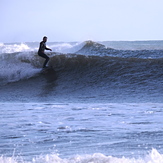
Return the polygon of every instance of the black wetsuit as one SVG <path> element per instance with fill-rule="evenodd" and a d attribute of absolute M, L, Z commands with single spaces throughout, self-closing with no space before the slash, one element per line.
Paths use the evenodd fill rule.
<path fill-rule="evenodd" d="M 49 61 L 49 57 L 44 53 L 45 50 L 49 50 L 50 49 L 46 47 L 46 44 L 43 40 L 41 43 L 40 41 L 40 46 L 38 51 L 38 55 L 46 59 L 43 65 L 43 68 L 45 68 L 48 61 Z"/>

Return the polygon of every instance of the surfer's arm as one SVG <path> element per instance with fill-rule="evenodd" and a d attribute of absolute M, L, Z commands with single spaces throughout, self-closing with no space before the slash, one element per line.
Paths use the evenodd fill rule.
<path fill-rule="evenodd" d="M 52 49 L 45 47 L 46 50 L 48 50 L 52 51 Z"/>

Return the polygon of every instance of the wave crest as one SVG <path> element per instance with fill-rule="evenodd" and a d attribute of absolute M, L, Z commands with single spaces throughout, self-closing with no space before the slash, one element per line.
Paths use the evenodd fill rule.
<path fill-rule="evenodd" d="M 94 42 L 90 40 L 91 41 L 86 41 L 84 42 L 85 44 L 81 49 L 76 52 L 78 54 L 87 54 L 91 55 L 91 54 L 95 55 L 99 54 L 97 55 L 101 54 L 99 55 L 103 54 L 107 54 L 108 52 L 109 51 L 114 49 L 110 48 L 109 48 L 102 44 L 95 42 Z"/>

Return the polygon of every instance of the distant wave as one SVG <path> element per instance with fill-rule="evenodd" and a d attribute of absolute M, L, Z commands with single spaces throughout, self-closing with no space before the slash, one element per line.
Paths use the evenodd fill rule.
<path fill-rule="evenodd" d="M 75 53 L 78 54 L 89 55 L 106 56 L 114 56 L 128 58 L 159 58 L 163 58 L 163 50 L 119 50 L 111 48 L 108 47 L 100 43 L 95 42 L 91 41 L 87 41 L 83 42 L 85 43 L 83 47 Z"/>

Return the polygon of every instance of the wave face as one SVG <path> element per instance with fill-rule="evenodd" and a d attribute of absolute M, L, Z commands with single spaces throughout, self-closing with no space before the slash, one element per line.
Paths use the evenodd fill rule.
<path fill-rule="evenodd" d="M 146 96 L 148 100 L 157 99 L 157 102 L 162 100 L 163 84 L 163 73 L 162 69 L 163 65 L 163 51 L 161 50 L 120 50 L 110 48 L 103 44 L 91 41 L 87 41 L 82 43 L 65 44 L 55 44 L 51 43 L 50 47 L 57 52 L 47 53 L 50 57 L 49 66 L 53 68 L 53 71 L 49 71 L 46 73 L 42 73 L 41 68 L 45 60 L 37 55 L 37 50 L 36 46 L 39 43 L 30 43 L 30 46 L 25 44 L 15 45 L 1 45 L 0 56 L 1 62 L 0 69 L 1 67 L 0 76 L 0 85 L 3 87 L 9 87 L 12 83 L 18 86 L 20 84 L 30 83 L 35 87 L 35 84 L 40 84 L 39 87 L 43 86 L 47 80 L 48 80 L 53 89 L 55 86 L 55 91 L 62 92 L 67 95 L 75 91 L 76 97 L 80 97 L 82 93 L 86 97 L 93 93 L 95 97 L 100 97 L 105 96 L 106 99 L 117 96 L 118 97 L 131 94 L 140 96 L 140 99 Z M 11 47 L 9 51 L 7 51 L 7 47 Z M 15 50 L 19 48 L 19 53 Z M 54 96 L 53 92 L 50 97 Z M 12 92 L 15 90 L 9 90 Z"/>

